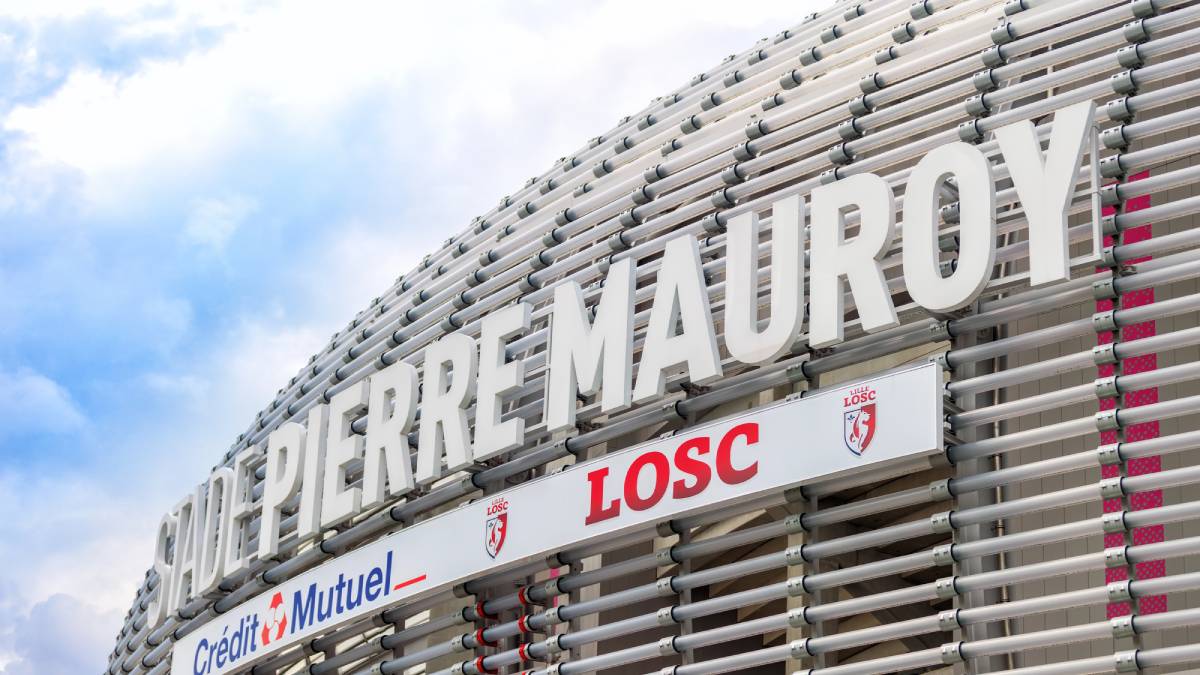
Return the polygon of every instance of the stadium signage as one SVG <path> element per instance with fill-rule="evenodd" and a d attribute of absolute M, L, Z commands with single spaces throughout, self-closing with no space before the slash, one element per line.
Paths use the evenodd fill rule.
<path fill-rule="evenodd" d="M 655 525 L 673 518 L 754 499 L 821 477 L 830 477 L 940 451 L 942 435 L 942 369 L 926 364 L 859 383 L 760 408 L 741 415 L 701 425 L 536 479 L 393 533 L 291 579 L 223 613 L 180 639 L 172 654 L 171 675 L 216 675 L 244 669 L 271 653 L 345 623 L 404 601 L 429 595 L 487 571 L 517 566 L 565 549 Z M 852 452 L 843 439 L 844 400 L 865 389 L 874 393 L 872 414 L 876 436 L 862 452 Z"/>
<path fill-rule="evenodd" d="M 769 321 L 759 321 L 759 221 L 753 212 L 728 218 L 721 323 L 714 322 L 697 239 L 689 234 L 667 240 L 655 274 L 656 284 L 634 379 L 634 296 L 638 272 L 632 257 L 613 261 L 591 314 L 579 284 L 566 280 L 553 288 L 541 433 L 574 429 L 578 395 L 595 396 L 602 414 L 662 398 L 668 376 L 681 374 L 696 385 L 717 381 L 724 374 L 716 326 L 722 325 L 725 350 L 738 363 L 766 365 L 789 352 L 800 337 L 805 318 L 806 219 L 810 221 L 808 288 L 808 345 L 819 349 L 842 341 L 845 288 L 853 299 L 862 329 L 871 333 L 899 325 L 881 262 L 901 234 L 903 282 L 911 299 L 932 312 L 950 312 L 974 301 L 991 275 L 996 253 L 996 178 L 991 163 L 980 147 L 956 141 L 933 149 L 908 173 L 900 227 L 896 226 L 897 201 L 886 179 L 863 172 L 814 189 L 807 199 L 797 194 L 778 199 L 772 206 Z M 281 520 L 295 508 L 297 526 L 286 534 L 306 543 L 363 512 L 525 444 L 525 418 L 503 418 L 502 405 L 525 387 L 526 366 L 508 354 L 508 343 L 531 329 L 531 305 L 520 302 L 481 317 L 478 339 L 458 331 L 426 345 L 420 365 L 403 359 L 339 389 L 308 410 L 305 425 L 289 420 L 218 469 L 160 520 L 154 566 L 162 585 L 147 611 L 152 628 L 196 597 L 216 591 L 223 579 L 280 554 Z M 1030 281 L 1034 285 L 1069 279 L 1067 219 L 1083 153 L 1094 136 L 1091 102 L 1058 110 L 1046 151 L 1028 120 L 997 129 L 994 134 L 1028 221 Z M 723 439 L 713 439 L 707 450 L 649 459 L 638 475 L 658 475 L 674 496 L 680 475 L 732 490 L 742 486 L 743 467 L 725 463 Z M 615 483 L 596 478 L 601 497 L 594 522 L 605 522 L 613 498 L 623 514 L 672 502 L 660 484 L 646 494 Z M 959 205 L 958 256 L 948 275 L 939 260 L 939 203 L 952 177 Z M 840 410 L 839 443 L 865 454 L 874 433 L 869 400 Z M 256 500 L 254 471 L 265 455 L 265 477 Z M 415 470 L 409 440 L 419 410 Z M 365 417 L 365 435 L 354 432 L 352 422 Z M 511 516 L 496 513 L 494 527 Z M 361 482 L 349 478 L 361 466 Z"/>

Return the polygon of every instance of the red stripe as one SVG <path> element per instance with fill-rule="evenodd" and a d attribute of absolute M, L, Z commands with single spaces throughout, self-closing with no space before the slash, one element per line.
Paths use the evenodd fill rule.
<path fill-rule="evenodd" d="M 1151 371 L 1157 369 L 1157 354 L 1149 354 L 1122 360 L 1121 369 L 1123 375 Z M 1132 442 L 1160 436 L 1158 421 L 1128 426 L 1125 430 L 1125 440 Z M 1165 532 L 1162 525 L 1149 525 L 1132 531 L 1132 544 L 1141 545 L 1163 541 Z M 1157 323 L 1153 320 L 1123 327 L 1121 331 L 1121 341 L 1131 341 L 1155 335 Z M 1144 457 L 1126 462 L 1126 475 L 1137 475 L 1156 472 L 1161 469 L 1160 457 Z M 1157 387 L 1144 390 L 1127 392 L 1123 396 L 1123 407 L 1131 408 L 1158 402 Z M 1131 495 L 1130 500 L 1132 510 L 1159 507 L 1164 502 L 1161 489 Z M 1127 308 L 1152 304 L 1155 300 L 1154 288 L 1122 294 L 1120 306 Z M 1135 567 L 1138 579 L 1160 577 L 1166 574 L 1163 560 L 1138 562 Z M 1140 597 L 1138 611 L 1143 614 L 1166 611 L 1166 595 Z M 1122 239 L 1123 243 L 1131 243 L 1152 238 L 1152 226 L 1148 224 L 1125 230 Z M 1149 196 L 1142 196 L 1126 201 L 1124 210 L 1131 213 L 1151 206 Z M 1110 618 L 1129 614 L 1132 610 L 1128 602 L 1108 604 L 1107 613 Z M 1106 582 L 1121 581 L 1128 577 L 1127 568 L 1110 568 L 1106 570 Z M 1126 543 L 1123 533 L 1105 535 L 1105 546 L 1118 546 Z M 1104 501 L 1104 512 L 1120 511 L 1123 506 L 1120 498 Z M 1115 430 L 1101 433 L 1101 444 L 1113 443 L 1118 439 Z M 1104 466 L 1102 477 L 1113 477 L 1119 474 L 1117 466 Z M 1105 399 L 1099 402 L 1101 411 L 1116 407 L 1116 399 Z M 1104 377 L 1113 375 L 1114 367 L 1107 365 L 1099 367 L 1099 376 Z M 1106 311 L 1113 308 L 1113 302 L 1105 300 L 1097 303 L 1097 311 Z M 1111 332 L 1097 336 L 1101 344 L 1111 342 L 1114 336 Z M 1150 172 L 1144 172 L 1128 177 L 1130 182 L 1146 178 Z M 1107 206 L 1104 215 L 1116 212 Z M 1130 265 L 1145 259 L 1126 261 Z M 1113 243 L 1111 238 L 1106 238 L 1106 246 Z"/>
<path fill-rule="evenodd" d="M 425 581 L 427 577 L 426 573 L 414 578 L 399 583 L 394 586 L 393 590 L 398 590 L 405 587 L 418 583 Z"/>

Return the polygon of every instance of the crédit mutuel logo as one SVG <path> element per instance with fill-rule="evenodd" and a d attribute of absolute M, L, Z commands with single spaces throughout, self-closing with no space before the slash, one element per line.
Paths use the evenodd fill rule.
<path fill-rule="evenodd" d="M 500 552 L 505 542 L 508 529 L 508 504 L 507 499 L 502 497 L 494 499 L 487 507 L 484 534 L 484 542 L 485 550 L 489 556 L 494 559 Z"/>
<path fill-rule="evenodd" d="M 289 590 L 277 591 L 254 602 L 257 606 L 236 620 L 230 617 L 219 638 L 201 638 L 191 656 L 192 675 L 205 675 L 222 672 L 256 653 L 298 633 L 334 623 L 344 614 L 356 611 L 361 606 L 384 602 L 392 592 L 426 581 L 426 574 L 395 583 L 393 579 L 394 552 L 390 550 L 365 568 L 354 572 L 345 572 Z"/>
<path fill-rule="evenodd" d="M 864 385 L 851 389 L 843 398 L 843 435 L 846 446 L 855 456 L 860 456 L 866 452 L 876 433 L 876 392 L 870 385 Z"/>

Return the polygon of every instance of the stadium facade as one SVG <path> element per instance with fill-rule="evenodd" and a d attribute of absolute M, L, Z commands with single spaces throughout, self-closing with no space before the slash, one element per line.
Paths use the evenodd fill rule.
<path fill-rule="evenodd" d="M 528 181 L 376 298 L 288 383 L 198 485 L 161 519 L 154 558 L 110 657 L 108 674 L 618 674 L 1016 672 L 1030 675 L 1183 670 L 1200 663 L 1200 195 L 1200 112 L 1200 2 L 1176 0 L 874 0 L 836 5 L 721 62 Z"/>

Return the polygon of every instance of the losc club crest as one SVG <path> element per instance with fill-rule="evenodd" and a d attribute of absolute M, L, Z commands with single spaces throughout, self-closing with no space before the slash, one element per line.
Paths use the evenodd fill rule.
<path fill-rule="evenodd" d="M 865 453 L 874 437 L 876 429 L 876 391 L 867 384 L 850 390 L 843 398 L 844 441 L 848 449 L 855 455 L 861 455 Z"/>
<path fill-rule="evenodd" d="M 508 501 L 504 498 L 497 498 L 488 505 L 486 513 L 485 530 L 485 549 L 490 558 L 495 558 L 500 552 L 505 542 L 508 528 Z"/>

